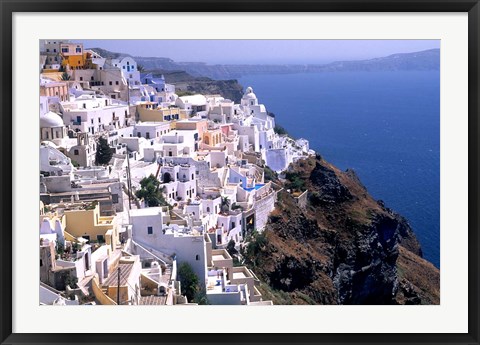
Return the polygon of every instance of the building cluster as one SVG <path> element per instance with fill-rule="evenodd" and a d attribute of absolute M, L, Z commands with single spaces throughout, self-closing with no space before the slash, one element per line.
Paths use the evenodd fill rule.
<path fill-rule="evenodd" d="M 209 304 L 249 305 L 272 304 L 264 299 L 258 289 L 259 281 L 253 272 L 233 258 L 227 249 L 240 248 L 254 231 L 262 231 L 272 210 L 280 187 L 264 178 L 266 166 L 279 173 L 284 170 L 294 161 L 312 153 L 305 139 L 295 140 L 275 133 L 275 120 L 259 102 L 251 87 L 247 88 L 239 104 L 218 95 L 176 95 L 174 86 L 166 83 L 164 77 L 143 72 L 132 57 L 104 58 L 93 50 L 84 49 L 83 44 L 59 40 L 48 40 L 41 43 L 40 67 L 40 303 L 57 305 L 96 304 L 169 305 L 195 303 L 183 294 L 178 271 L 187 264 L 198 278 L 200 288 Z M 141 189 L 141 180 L 153 176 L 167 205 L 150 208 L 148 201 L 136 197 L 135 192 Z M 109 164 L 95 164 L 100 138 L 106 139 L 112 154 Z"/>

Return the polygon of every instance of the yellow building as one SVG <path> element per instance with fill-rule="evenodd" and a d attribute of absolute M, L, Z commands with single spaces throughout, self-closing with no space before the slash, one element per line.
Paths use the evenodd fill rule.
<path fill-rule="evenodd" d="M 46 83 L 40 86 L 40 96 L 53 97 L 59 97 L 60 101 L 67 101 L 69 96 L 68 85 L 66 81 L 55 81 L 57 82 L 52 82 Z"/>
<path fill-rule="evenodd" d="M 115 216 L 100 216 L 100 211 L 98 203 L 94 207 L 92 203 L 91 206 L 78 209 L 64 211 L 65 219 L 65 231 L 75 237 L 82 237 L 88 240 L 93 241 L 105 242 L 111 245 L 113 250 L 119 243 L 119 235 L 117 222 Z"/>
<path fill-rule="evenodd" d="M 156 122 L 173 121 L 187 119 L 188 115 L 186 111 L 178 108 L 157 108 L 157 103 L 151 102 L 144 102 L 137 105 L 137 112 L 139 116 L 139 120 L 143 122 Z M 175 127 L 171 128 L 175 130 Z"/>
<path fill-rule="evenodd" d="M 212 146 L 216 146 L 222 143 L 223 143 L 223 139 L 222 132 L 220 129 L 216 129 L 212 130 L 207 130 L 203 135 L 203 143 L 206 145 Z"/>

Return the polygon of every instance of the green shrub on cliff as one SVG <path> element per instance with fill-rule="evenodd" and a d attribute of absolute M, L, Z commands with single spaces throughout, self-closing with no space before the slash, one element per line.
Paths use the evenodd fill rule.
<path fill-rule="evenodd" d="M 300 191 L 302 192 L 306 190 L 305 182 L 300 176 L 297 172 L 287 172 L 285 176 L 288 181 L 286 184 L 287 189 L 291 189 L 293 191 Z"/>

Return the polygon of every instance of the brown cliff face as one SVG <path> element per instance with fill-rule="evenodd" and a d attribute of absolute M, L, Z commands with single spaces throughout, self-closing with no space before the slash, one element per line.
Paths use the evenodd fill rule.
<path fill-rule="evenodd" d="M 265 294 L 278 303 L 353 304 L 395 304 L 416 303 L 439 304 L 439 271 L 421 257 L 421 248 L 407 221 L 402 217 L 371 197 L 354 172 L 349 169 L 344 173 L 318 156 L 298 161 L 286 175 L 287 180 L 276 182 L 285 188 L 278 193 L 278 201 L 264 232 L 255 236 L 243 252 L 246 262 L 265 283 L 261 286 Z M 295 188 L 308 189 L 308 202 L 305 208 L 300 208 L 294 197 Z"/>

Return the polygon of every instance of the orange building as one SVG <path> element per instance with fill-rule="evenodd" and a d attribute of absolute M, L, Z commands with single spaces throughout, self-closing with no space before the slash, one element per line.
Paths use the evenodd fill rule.
<path fill-rule="evenodd" d="M 63 57 L 62 66 L 67 66 L 68 65 L 71 69 L 75 69 L 84 68 L 87 60 L 86 52 L 85 55 L 83 49 L 83 44 L 77 43 L 61 43 L 60 46 L 60 53 Z"/>

